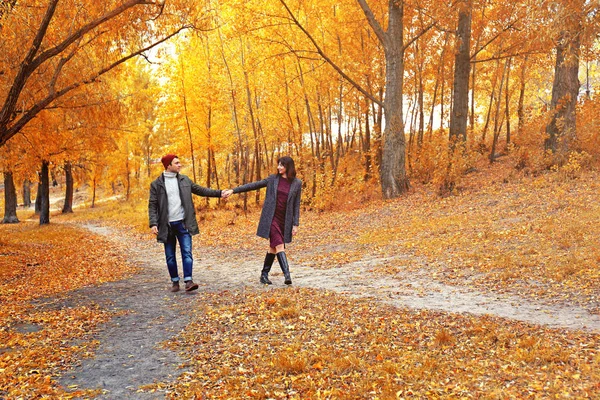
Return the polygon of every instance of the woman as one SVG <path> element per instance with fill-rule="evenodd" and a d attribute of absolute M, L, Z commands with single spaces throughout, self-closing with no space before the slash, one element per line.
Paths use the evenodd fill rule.
<path fill-rule="evenodd" d="M 285 252 L 285 244 L 292 242 L 292 236 L 297 234 L 299 223 L 299 210 L 302 184 L 300 179 L 296 178 L 296 172 L 293 159 L 287 155 L 278 160 L 277 173 L 270 176 L 263 180 L 246 184 L 233 189 L 233 193 L 241 193 L 266 187 L 267 189 L 257 230 L 257 236 L 269 239 L 269 250 L 266 255 L 260 279 L 263 284 L 273 284 L 267 277 L 276 256 L 284 275 L 284 283 L 288 285 L 292 284 L 288 263 Z"/>

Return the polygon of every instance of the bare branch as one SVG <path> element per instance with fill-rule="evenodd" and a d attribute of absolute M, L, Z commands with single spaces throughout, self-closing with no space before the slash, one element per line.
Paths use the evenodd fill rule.
<path fill-rule="evenodd" d="M 150 60 L 150 58 L 145 54 L 140 54 L 140 56 L 144 58 L 148 64 L 155 65 L 161 65 L 161 63 Z"/>
<path fill-rule="evenodd" d="M 295 17 L 287 5 L 284 0 L 280 0 L 280 1 L 287 11 L 294 23 L 306 36 L 310 40 L 321 57 L 331 66 L 346 80 L 360 92 L 372 101 L 377 104 L 381 107 L 384 108 L 383 102 L 375 97 L 370 93 L 364 89 L 356 82 L 346 74 L 325 54 L 317 43 L 307 30 L 303 27 Z"/>
<path fill-rule="evenodd" d="M 482 51 L 493 42 L 500 37 L 501 34 L 513 28 L 514 26 L 518 21 L 518 19 L 511 22 L 489 40 L 481 47 L 474 52 L 471 56 L 471 60 L 474 58 Z"/>
<path fill-rule="evenodd" d="M 405 50 L 417 40 L 426 33 L 432 28 L 436 25 L 435 21 L 434 23 L 432 23 L 428 26 L 424 28 L 414 37 L 404 45 L 404 50 Z"/>
<path fill-rule="evenodd" d="M 357 0 L 363 11 L 366 17 L 369 24 L 378 38 L 382 45 L 386 46 L 387 35 L 375 17 L 372 11 L 366 1 L 367 0 Z"/>

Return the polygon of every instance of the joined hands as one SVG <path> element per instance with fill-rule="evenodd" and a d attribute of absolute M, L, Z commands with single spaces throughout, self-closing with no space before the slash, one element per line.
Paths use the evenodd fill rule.
<path fill-rule="evenodd" d="M 233 190 L 231 189 L 225 189 L 227 190 L 223 190 L 221 194 L 221 197 L 225 199 L 229 198 L 233 193 Z"/>

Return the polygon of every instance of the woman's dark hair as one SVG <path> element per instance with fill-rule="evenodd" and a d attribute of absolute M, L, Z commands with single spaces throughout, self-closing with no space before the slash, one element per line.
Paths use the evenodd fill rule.
<path fill-rule="evenodd" d="M 283 156 L 278 159 L 278 164 L 280 163 L 286 168 L 286 172 L 287 176 L 290 181 L 294 179 L 296 176 L 296 171 L 294 162 L 292 158 L 288 156 Z"/>

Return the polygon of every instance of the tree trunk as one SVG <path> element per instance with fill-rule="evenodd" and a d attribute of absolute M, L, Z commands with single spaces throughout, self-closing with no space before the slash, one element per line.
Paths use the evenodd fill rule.
<path fill-rule="evenodd" d="M 434 119 L 435 110 L 440 82 L 443 79 L 440 76 L 444 66 L 444 62 L 447 45 L 450 35 L 449 31 L 445 35 L 442 50 L 440 55 L 440 59 L 439 64 L 437 68 L 436 80 L 435 81 L 434 92 L 431 107 L 431 111 L 429 120 L 428 135 L 428 139 L 431 140 L 432 139 Z M 443 82 L 442 84 L 442 97 L 443 95 Z M 443 109 L 443 99 L 442 101 L 442 111 Z"/>
<path fill-rule="evenodd" d="M 400 196 L 409 189 L 409 182 L 406 172 L 406 145 L 403 121 L 403 92 L 404 58 L 403 11 L 403 1 L 389 1 L 389 18 L 387 36 L 387 42 L 385 48 L 386 70 L 386 83 L 385 116 L 384 141 L 380 177 L 383 198 L 388 199 Z"/>
<path fill-rule="evenodd" d="M 31 198 L 31 182 L 27 179 L 25 179 L 23 183 L 23 203 L 25 208 L 30 208 L 32 203 Z"/>
<path fill-rule="evenodd" d="M 552 119 L 545 129 L 549 137 L 545 140 L 545 150 L 551 150 L 554 154 L 558 151 L 563 154 L 569 150 L 570 145 L 576 137 L 576 107 L 580 84 L 578 79 L 581 36 L 581 9 L 571 13 L 564 20 L 565 29 L 560 33 L 556 49 L 557 53 L 551 103 Z"/>
<path fill-rule="evenodd" d="M 93 208 L 95 207 L 96 195 L 96 191 L 97 183 L 96 176 L 94 175 L 92 187 L 93 188 L 92 193 L 92 197 L 91 208 Z"/>
<path fill-rule="evenodd" d="M 66 190 L 64 204 L 62 211 L 63 214 L 68 213 L 73 213 L 72 204 L 73 206 L 73 189 L 74 181 L 73 183 L 72 165 L 70 161 L 66 161 L 64 165 L 66 180 Z"/>
<path fill-rule="evenodd" d="M 520 92 L 519 97 L 517 115 L 518 113 L 518 131 L 519 135 L 522 131 L 524 126 L 524 100 L 526 85 L 525 79 L 526 75 L 526 67 L 528 59 L 528 56 L 526 56 L 523 61 L 523 65 L 522 66 L 520 80 L 521 78 L 520 85 Z"/>
<path fill-rule="evenodd" d="M 41 174 L 37 174 L 39 175 L 39 179 L 37 187 L 36 199 L 35 204 L 35 214 L 38 215 L 40 214 L 42 205 L 42 189 L 41 178 Z"/>
<path fill-rule="evenodd" d="M 466 0 L 458 3 L 459 13 L 458 18 L 457 41 L 457 49 L 455 57 L 455 65 L 453 89 L 453 104 L 451 113 L 449 138 L 452 147 L 459 141 L 466 142 L 467 136 L 468 105 L 469 89 L 470 61 L 470 46 L 472 5 L 471 0 Z"/>
<path fill-rule="evenodd" d="M 131 190 L 131 178 L 130 169 L 129 148 L 129 142 L 127 142 L 126 145 L 126 155 L 125 153 L 126 160 L 125 164 L 126 174 L 126 199 L 128 202 L 130 194 Z"/>
<path fill-rule="evenodd" d="M 488 128 L 489 130 L 489 125 L 493 108 L 493 103 L 495 99 L 497 82 L 500 65 L 500 61 L 499 58 L 496 62 L 496 70 L 494 74 L 494 77 L 492 85 L 492 92 L 491 92 L 489 104 L 486 116 L 486 119 L 484 127 L 482 131 L 481 140 L 481 144 L 484 145 L 487 134 Z"/>
<path fill-rule="evenodd" d="M 372 172 L 371 147 L 371 131 L 369 121 L 369 107 L 368 100 L 366 100 L 365 121 L 365 134 L 363 146 L 363 151 L 365 155 L 365 173 L 363 178 L 365 182 L 371 178 Z"/>
<path fill-rule="evenodd" d="M 40 194 L 41 202 L 40 206 L 39 223 L 41 225 L 50 224 L 50 212 L 49 189 L 50 185 L 49 176 L 49 161 L 44 160 L 42 161 L 41 178 L 41 183 Z"/>
<path fill-rule="evenodd" d="M 475 97 L 476 81 L 477 63 L 474 62 L 472 66 L 471 75 L 471 103 L 469 115 L 469 129 L 473 138 L 474 134 L 475 123 Z M 477 48 L 478 45 L 474 46 Z M 477 58 L 475 57 L 473 61 Z"/>
<path fill-rule="evenodd" d="M 188 135 L 190 150 L 190 154 L 192 162 L 193 181 L 197 183 L 196 167 L 194 150 L 192 133 L 189 119 L 189 115 L 187 103 L 187 97 L 185 85 L 185 70 L 183 60 L 181 60 L 181 78 L 182 96 L 186 128 Z M 209 75 L 210 73 L 210 61 L 209 63 Z M 208 42 L 207 45 L 208 48 Z"/>
<path fill-rule="evenodd" d="M 509 85 L 510 81 L 510 75 L 512 60 L 510 57 L 507 62 L 508 63 L 506 76 L 505 93 L 505 107 L 506 129 L 506 138 L 507 150 L 509 145 L 511 142 L 511 136 L 510 115 L 510 103 L 509 105 L 510 97 L 510 89 Z"/>
<path fill-rule="evenodd" d="M 206 125 L 207 133 L 207 170 L 206 187 L 211 188 L 212 183 L 212 179 L 214 175 L 212 170 L 216 167 L 213 164 L 213 159 L 215 159 L 211 156 L 212 150 L 212 103 L 209 99 L 209 103 L 207 113 L 207 121 Z M 210 204 L 210 197 L 205 197 L 206 206 L 208 207 Z"/>
<path fill-rule="evenodd" d="M 255 173 L 256 175 L 254 180 L 260 180 L 261 174 L 260 151 L 260 144 L 257 129 L 252 102 L 251 88 L 250 90 L 248 73 L 245 69 L 245 63 L 244 52 L 242 48 L 241 56 L 241 60 L 245 82 L 245 86 L 247 98 L 247 104 L 252 128 L 254 140 L 254 161 Z M 260 191 L 257 190 L 255 193 L 255 201 L 257 205 L 260 200 Z M 242 46 L 244 45 L 242 42 Z"/>
<path fill-rule="evenodd" d="M 212 161 L 210 145 L 207 149 L 207 168 L 206 183 L 206 187 L 210 188 L 211 186 L 211 182 L 213 174 L 212 173 Z M 205 201 L 207 208 L 210 204 L 210 199 L 209 197 L 205 197 Z"/>
<path fill-rule="evenodd" d="M 312 160 L 313 163 L 320 158 L 318 138 L 308 96 L 303 77 L 302 67 L 299 59 L 297 63 L 298 69 L 298 74 L 303 93 L 307 117 L 307 122 L 310 140 Z M 311 168 L 312 175 L 311 198 L 316 197 L 317 186 L 316 165 Z"/>
<path fill-rule="evenodd" d="M 496 150 L 498 139 L 500 132 L 502 124 L 499 120 L 500 116 L 500 112 L 502 99 L 503 88 L 505 77 L 506 72 L 509 61 L 507 60 L 504 65 L 500 82 L 500 85 L 498 93 L 498 97 L 496 103 L 496 107 L 494 119 L 494 129 L 492 145 L 491 151 L 489 157 L 490 163 L 494 163 L 496 156 Z"/>
<path fill-rule="evenodd" d="M 417 144 L 419 149 L 422 147 L 424 134 L 424 118 L 425 120 L 424 111 L 424 85 L 423 81 L 424 57 L 421 52 L 419 45 L 420 39 L 416 42 L 419 55 L 419 59 L 417 68 L 418 76 L 418 99 L 417 97 L 418 105 L 418 123 Z"/>
<path fill-rule="evenodd" d="M 12 172 L 5 171 L 4 174 L 5 207 L 4 214 L 3 223 L 18 223 L 19 221 L 16 214 L 17 202 L 16 188 L 15 187 Z"/>
<path fill-rule="evenodd" d="M 231 106 L 238 142 L 237 144 L 238 148 L 237 157 L 233 162 L 236 175 L 236 186 L 246 182 L 242 180 L 241 165 L 248 165 L 247 158 L 245 158 L 244 143 L 242 136 L 237 108 L 236 90 L 227 58 L 225 55 L 225 51 L 220 28 L 218 29 L 222 59 L 226 68 L 230 86 L 229 90 L 231 95 Z M 248 195 L 244 192 L 244 200 Z M 286 91 L 287 89 L 287 77 L 286 79 Z M 284 70 L 284 77 L 285 75 L 285 68 Z M 244 172 L 244 179 L 246 175 Z"/>

